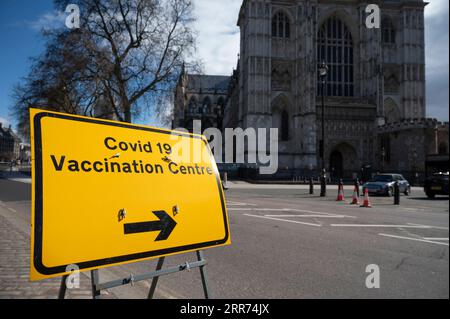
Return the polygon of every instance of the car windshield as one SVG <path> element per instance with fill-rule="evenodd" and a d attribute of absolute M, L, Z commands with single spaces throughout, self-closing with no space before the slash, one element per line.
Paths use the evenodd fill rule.
<path fill-rule="evenodd" d="M 376 175 L 373 179 L 374 182 L 389 182 L 393 181 L 393 177 L 390 175 Z"/>

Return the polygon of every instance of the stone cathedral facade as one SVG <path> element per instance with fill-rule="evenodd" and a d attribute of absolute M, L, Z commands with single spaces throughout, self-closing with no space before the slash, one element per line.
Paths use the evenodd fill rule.
<path fill-rule="evenodd" d="M 356 0 L 244 0 L 237 21 L 240 31 L 240 49 L 238 65 L 228 80 L 227 92 L 219 91 L 226 104 L 220 123 L 224 127 L 259 128 L 279 128 L 279 166 L 293 171 L 292 175 L 307 175 L 321 167 L 319 148 L 321 139 L 322 93 L 324 97 L 325 136 L 324 165 L 332 177 L 347 177 L 358 173 L 363 166 L 370 165 L 376 170 L 417 171 L 424 172 L 427 155 L 440 153 L 445 147 L 448 155 L 448 124 L 426 119 L 424 15 L 425 2 L 421 0 L 394 0 L 376 1 L 381 10 L 381 28 L 366 28 L 366 7 L 372 2 Z M 176 91 L 174 127 L 184 121 L 193 96 L 199 96 L 216 85 L 212 76 L 203 76 L 206 83 L 211 77 L 211 83 L 193 93 L 189 88 L 196 87 L 187 80 L 188 76 L 183 74 Z M 323 91 L 317 68 L 323 61 L 329 68 Z M 409 142 L 415 147 L 414 154 L 410 156 Z M 424 143 L 417 150 L 417 140 Z M 183 90 L 190 94 L 180 95 Z"/>

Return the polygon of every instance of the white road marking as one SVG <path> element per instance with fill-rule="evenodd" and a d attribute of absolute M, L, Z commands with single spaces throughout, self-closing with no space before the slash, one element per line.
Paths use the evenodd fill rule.
<path fill-rule="evenodd" d="M 357 218 L 353 216 L 335 215 L 265 215 L 263 216 L 270 217 L 284 217 L 282 218 L 291 217 L 310 218 L 350 218 Z"/>
<path fill-rule="evenodd" d="M 227 201 L 227 207 L 228 205 L 235 206 L 256 206 L 256 204 L 246 203 L 241 202 Z"/>
<path fill-rule="evenodd" d="M 323 212 L 312 211 L 308 210 L 298 209 L 292 208 L 294 209 L 289 209 L 289 210 L 297 212 L 307 213 L 314 214 L 315 214 L 332 215 L 333 215 L 333 216 L 337 214 L 335 214 Z M 341 215 L 340 213 L 339 215 Z"/>
<path fill-rule="evenodd" d="M 429 229 L 434 228 L 433 226 L 417 225 L 418 226 L 410 225 L 386 225 L 382 224 L 380 225 L 372 224 L 332 224 L 329 226 L 336 227 L 362 227 L 381 228 L 410 228 L 425 229 Z"/>
<path fill-rule="evenodd" d="M 16 213 L 18 212 L 14 209 L 9 207 L 7 207 L 7 209 L 15 213 Z"/>
<path fill-rule="evenodd" d="M 450 229 L 447 227 L 431 226 L 427 226 L 435 229 L 448 230 Z M 408 223 L 408 225 L 419 226 L 424 226 L 426 225 L 418 224 Z"/>
<path fill-rule="evenodd" d="M 8 180 L 16 182 L 18 182 L 30 184 L 32 183 L 32 179 L 30 178 L 9 178 Z"/>
<path fill-rule="evenodd" d="M 298 212 L 310 214 L 311 215 L 273 215 L 273 217 L 296 217 L 296 216 L 301 217 L 305 216 L 322 218 L 327 218 L 327 216 L 330 216 L 330 218 L 345 218 L 343 217 L 352 218 L 357 218 L 354 216 L 337 214 L 333 214 L 321 212 L 303 210 L 287 208 L 256 208 L 236 207 L 231 207 L 227 209 L 233 211 L 260 211 L 265 212 L 263 211 L 284 212 Z M 265 215 L 271 217 L 270 215 Z M 338 216 L 340 217 L 335 217 Z"/>
<path fill-rule="evenodd" d="M 301 224 L 311 226 L 320 227 L 323 225 L 318 224 L 308 223 L 296 221 L 290 220 L 288 220 L 277 218 L 262 216 L 258 215 L 244 214 L 246 216 L 259 218 L 273 220 L 282 221 L 292 223 Z"/>
<path fill-rule="evenodd" d="M 434 241 L 422 239 L 414 238 L 399 236 L 386 234 L 380 233 L 378 234 L 381 236 L 395 238 L 400 239 L 404 239 L 414 241 L 424 242 L 429 243 L 440 245 L 450 246 L 449 245 L 448 243 L 445 243 Z"/>
<path fill-rule="evenodd" d="M 414 208 L 410 208 L 408 209 L 423 210 L 430 210 L 431 207 L 427 207 L 415 206 Z M 408 208 L 404 208 L 402 209 L 406 209 Z"/>
<path fill-rule="evenodd" d="M 245 208 L 239 207 L 237 208 L 229 208 L 229 210 L 238 211 L 281 211 L 285 212 L 290 210 L 288 209 L 275 209 L 267 208 Z"/>
<path fill-rule="evenodd" d="M 352 218 L 357 218 L 354 216 L 340 214 L 336 214 L 321 212 L 305 210 L 297 209 L 289 209 L 292 211 L 304 213 L 314 214 L 318 214 L 332 216 L 342 216 Z"/>
<path fill-rule="evenodd" d="M 449 238 L 441 238 L 429 237 L 425 237 L 422 239 L 433 241 L 433 240 L 438 241 L 449 241 Z"/>

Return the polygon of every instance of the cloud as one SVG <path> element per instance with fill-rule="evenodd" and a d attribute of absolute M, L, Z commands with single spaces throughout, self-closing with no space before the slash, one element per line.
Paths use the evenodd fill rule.
<path fill-rule="evenodd" d="M 2 117 L 0 117 L 0 123 L 2 123 L 3 127 L 7 127 L 12 124 L 6 119 Z"/>
<path fill-rule="evenodd" d="M 194 11 L 197 19 L 195 23 L 195 28 L 198 32 L 197 45 L 198 43 L 198 56 L 203 61 L 205 73 L 216 75 L 231 75 L 233 68 L 236 67 L 239 50 L 240 34 L 237 25 L 237 20 L 242 0 L 194 0 L 195 7 Z"/>
<path fill-rule="evenodd" d="M 448 0 L 433 0 L 426 6 L 425 15 L 426 17 L 431 18 L 437 16 L 442 15 L 443 11 L 446 7 L 448 12 L 448 4 L 449 4 Z"/>
<path fill-rule="evenodd" d="M 24 22 L 28 27 L 35 31 L 47 30 L 56 29 L 64 26 L 67 15 L 61 11 L 54 10 L 50 12 L 45 13 L 39 16 L 36 20 Z"/>
<path fill-rule="evenodd" d="M 448 34 L 449 22 L 448 18 L 449 12 L 449 2 L 446 0 L 433 0 L 426 6 L 425 13 L 425 29 L 426 51 L 427 109 L 427 116 L 435 117 L 443 121 L 449 120 L 449 52 L 449 32 Z"/>
<path fill-rule="evenodd" d="M 194 0 L 197 19 L 195 26 L 198 32 L 198 56 L 204 63 L 204 72 L 208 74 L 221 75 L 230 75 L 232 70 L 236 65 L 240 39 L 239 29 L 236 25 L 242 0 Z M 448 85 L 449 51 L 448 17 L 449 13 L 449 0 L 432 0 L 426 7 L 425 12 L 426 34 L 426 57 L 427 79 L 427 112 L 429 116 L 448 121 L 449 115 L 448 107 L 449 103 Z"/>

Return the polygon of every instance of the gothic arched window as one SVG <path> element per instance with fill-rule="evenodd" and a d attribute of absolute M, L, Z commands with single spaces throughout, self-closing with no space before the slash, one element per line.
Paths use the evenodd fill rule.
<path fill-rule="evenodd" d="M 399 108 L 395 102 L 391 98 L 387 98 L 384 103 L 385 113 L 385 117 L 386 123 L 394 123 L 400 121 L 401 117 L 401 113 Z"/>
<path fill-rule="evenodd" d="M 224 113 L 224 108 L 225 104 L 224 99 L 223 97 L 220 97 L 217 102 L 217 106 L 215 110 L 215 113 L 220 115 Z"/>
<path fill-rule="evenodd" d="M 394 44 L 396 41 L 396 32 L 393 24 L 390 18 L 386 18 L 382 20 L 382 42 L 386 44 Z"/>
<path fill-rule="evenodd" d="M 290 38 L 290 23 L 289 19 L 285 13 L 281 12 L 277 12 L 279 13 L 275 14 L 272 20 L 272 35 L 273 37 L 284 38 Z"/>
<path fill-rule="evenodd" d="M 204 109 L 202 110 L 204 114 L 210 114 L 211 112 L 211 100 L 208 96 L 204 98 L 202 108 Z"/>
<path fill-rule="evenodd" d="M 192 97 L 189 102 L 188 107 L 188 113 L 190 114 L 194 114 L 196 112 L 197 106 L 197 102 L 195 98 L 196 97 Z"/>
<path fill-rule="evenodd" d="M 320 28 L 318 34 L 318 43 L 317 48 L 318 66 L 324 61 L 329 67 L 324 95 L 328 96 L 354 96 L 354 75 L 353 42 L 351 33 L 345 24 L 338 18 L 334 16 L 324 22 Z M 318 74 L 318 93 L 321 94 L 321 80 Z"/>
<path fill-rule="evenodd" d="M 385 92 L 394 93 L 398 93 L 400 89 L 400 84 L 395 74 L 391 74 L 389 77 L 385 77 L 384 82 L 384 88 Z"/>
<path fill-rule="evenodd" d="M 289 139 L 289 116 L 287 111 L 285 110 L 283 110 L 281 114 L 281 140 L 284 141 L 288 141 Z"/>

